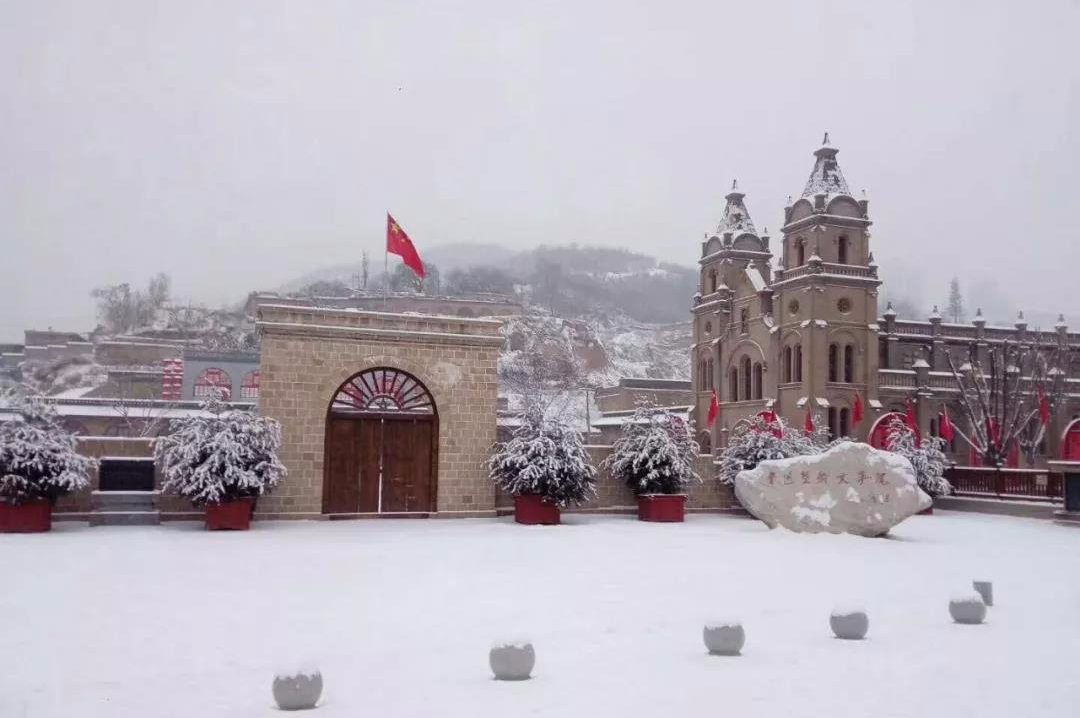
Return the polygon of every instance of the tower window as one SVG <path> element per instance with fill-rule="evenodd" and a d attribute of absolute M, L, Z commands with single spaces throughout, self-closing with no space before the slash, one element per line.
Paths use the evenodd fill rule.
<path fill-rule="evenodd" d="M 740 310 L 740 332 L 744 334 L 748 333 L 749 311 L 746 307 Z"/>
<path fill-rule="evenodd" d="M 848 256 L 849 242 L 847 236 L 841 236 L 838 240 L 838 263 L 843 264 L 848 264 Z"/>
<path fill-rule="evenodd" d="M 715 387 L 714 371 L 714 363 L 712 358 L 709 358 L 706 364 L 706 389 L 711 390 Z"/>
<path fill-rule="evenodd" d="M 792 348 L 789 346 L 784 349 L 783 368 L 783 381 L 786 383 L 792 381 L 792 357 L 793 353 Z"/>
<path fill-rule="evenodd" d="M 801 382 L 803 377 L 802 362 L 802 351 L 801 344 L 797 344 L 795 347 L 793 373 L 794 371 L 794 381 Z"/>
<path fill-rule="evenodd" d="M 761 399 L 763 395 L 763 371 L 761 363 L 754 363 L 752 371 L 753 373 L 753 391 L 752 398 L 757 399 Z"/>
<path fill-rule="evenodd" d="M 855 349 L 853 345 L 846 345 L 844 348 L 844 381 L 850 383 L 855 381 L 855 374 L 854 369 L 855 365 L 854 350 Z"/>
<path fill-rule="evenodd" d="M 738 402 L 738 373 L 737 368 L 733 366 L 729 372 L 729 401 L 734 402 Z"/>
<path fill-rule="evenodd" d="M 751 361 L 749 357 L 744 357 L 742 361 L 742 371 L 743 393 L 742 395 L 743 399 L 749 399 L 753 398 L 753 387 L 752 378 Z"/>
<path fill-rule="evenodd" d="M 717 274 L 716 270 L 712 270 L 709 275 L 710 281 L 710 286 L 709 293 L 715 293 L 717 290 Z"/>
<path fill-rule="evenodd" d="M 805 264 L 805 240 L 800 238 L 797 242 L 797 266 L 801 266 Z"/>
<path fill-rule="evenodd" d="M 830 344 L 828 351 L 828 382 L 834 382 L 838 381 L 838 346 L 835 344 Z"/>

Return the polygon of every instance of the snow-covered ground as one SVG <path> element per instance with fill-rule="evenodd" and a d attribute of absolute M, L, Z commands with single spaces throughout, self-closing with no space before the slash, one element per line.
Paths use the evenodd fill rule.
<path fill-rule="evenodd" d="M 1 535 L 0 716 L 205 716 L 210 717 L 274 715 L 269 685 L 276 669 L 316 661 L 327 681 L 319 716 L 720 716 L 1026 716 L 1080 715 L 1076 690 L 1080 651 L 1080 531 L 1033 520 L 942 513 L 906 520 L 889 540 L 770 531 L 752 520 L 696 516 L 683 525 L 644 524 L 627 517 L 570 516 L 562 527 L 521 527 L 507 520 L 478 520 L 261 523 L 248 533 L 209 533 L 192 524 L 144 528 L 88 528 L 83 524 L 59 524 L 51 535 Z M 505 684 L 490 680 L 486 652 L 495 639 L 531 638 L 538 654 L 534 681 Z M 996 603 L 985 626 L 954 625 L 946 602 L 976 579 L 993 579 Z M 732 615 L 744 621 L 748 642 L 741 658 L 711 657 L 702 648 L 702 623 Z M 849 643 L 830 637 L 828 613 L 837 605 L 864 605 L 870 616 L 869 640 Z"/>

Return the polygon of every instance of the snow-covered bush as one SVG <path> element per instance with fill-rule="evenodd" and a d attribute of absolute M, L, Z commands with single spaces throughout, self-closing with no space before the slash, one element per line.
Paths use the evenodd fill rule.
<path fill-rule="evenodd" d="M 685 421 L 666 410 L 643 404 L 638 406 L 633 416 L 622 425 L 622 435 L 614 444 L 612 453 L 604 460 L 603 468 L 622 481 L 637 494 L 682 494 L 691 481 L 701 481 L 693 465 L 701 449 L 693 438 Z"/>
<path fill-rule="evenodd" d="M 523 415 L 523 422 L 508 441 L 497 443 L 489 460 L 490 476 L 501 489 L 513 495 L 539 495 L 560 506 L 582 503 L 595 496 L 595 470 L 583 445 L 580 433 L 557 421 L 544 418 L 540 412 L 534 409 Z"/>
<path fill-rule="evenodd" d="M 720 453 L 717 463 L 719 478 L 722 484 L 733 484 L 739 472 L 756 467 L 761 461 L 819 454 L 826 449 L 821 429 L 811 433 L 790 426 L 778 415 L 774 421 L 767 422 L 761 416 L 753 416 L 748 422 L 739 424 L 732 433 L 727 445 Z"/>
<path fill-rule="evenodd" d="M 943 451 L 945 440 L 935 437 L 922 437 L 921 445 L 917 445 L 915 432 L 902 420 L 894 416 L 888 423 L 886 433 L 886 449 L 907 458 L 915 470 L 917 485 L 932 497 L 948 495 L 951 491 L 951 484 L 944 476 L 944 472 L 948 465 L 948 461 Z"/>
<path fill-rule="evenodd" d="M 280 425 L 276 420 L 245 411 L 230 410 L 218 396 L 212 396 L 202 406 L 210 415 L 188 417 L 172 422 L 173 431 L 155 441 L 155 457 L 162 471 L 164 491 L 188 497 L 196 506 L 244 497 L 256 497 L 270 491 L 286 474 L 286 470 L 276 457 L 281 441 Z"/>
<path fill-rule="evenodd" d="M 98 466 L 96 460 L 81 455 L 76 451 L 76 438 L 62 427 L 54 410 L 40 398 L 32 397 L 11 398 L 16 416 L 0 423 L 0 502 L 16 505 L 30 501 L 45 499 L 53 502 L 60 496 L 89 486 L 88 474 Z"/>

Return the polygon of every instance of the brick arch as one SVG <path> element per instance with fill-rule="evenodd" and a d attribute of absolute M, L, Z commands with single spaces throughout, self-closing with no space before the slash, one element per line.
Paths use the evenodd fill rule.
<path fill-rule="evenodd" d="M 742 339 L 734 346 L 728 354 L 728 358 L 725 369 L 728 369 L 733 366 L 737 366 L 736 362 L 736 356 L 740 361 L 743 356 L 747 354 L 746 347 L 752 347 L 756 350 L 757 356 L 760 360 L 763 366 L 767 363 L 765 354 L 760 344 L 754 340 L 750 339 Z M 750 351 L 749 353 L 753 360 L 753 355 Z"/>
<path fill-rule="evenodd" d="M 328 374 L 319 385 L 318 392 L 329 405 L 338 388 L 358 374 L 373 368 L 384 367 L 397 368 L 410 374 L 423 384 L 431 395 L 441 414 L 450 409 L 442 399 L 449 390 L 442 381 L 431 375 L 427 366 L 412 361 L 405 357 L 389 355 L 364 356 L 364 361 L 350 369 L 342 369 Z"/>

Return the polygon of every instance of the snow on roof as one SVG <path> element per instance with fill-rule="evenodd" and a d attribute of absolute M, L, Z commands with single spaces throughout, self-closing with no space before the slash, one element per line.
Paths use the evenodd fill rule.
<path fill-rule="evenodd" d="M 801 196 L 808 197 L 820 194 L 830 195 L 835 194 L 841 194 L 850 196 L 851 192 L 836 160 L 837 149 L 828 145 L 828 139 L 826 134 L 825 144 L 814 152 L 817 159 Z"/>
<path fill-rule="evenodd" d="M 726 197 L 726 203 L 722 219 L 717 229 L 717 234 L 728 232 L 735 234 L 745 232 L 756 234 L 757 232 L 744 201 L 745 195 L 737 191 L 737 184 L 733 183 L 732 191 Z"/>
<path fill-rule="evenodd" d="M 94 390 L 97 387 L 91 386 L 83 386 L 64 390 L 60 392 L 50 395 L 53 399 L 81 398 L 86 394 Z"/>
<path fill-rule="evenodd" d="M 748 265 L 744 270 L 751 283 L 756 291 L 761 291 L 767 287 L 765 280 L 758 268 L 750 265 Z"/>
<path fill-rule="evenodd" d="M 611 412 L 600 417 L 592 421 L 592 427 L 613 426 L 621 426 L 625 423 L 633 420 L 633 411 L 625 412 Z M 668 407 L 664 409 L 672 415 L 685 421 L 689 421 L 689 411 L 690 407 Z"/>

